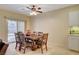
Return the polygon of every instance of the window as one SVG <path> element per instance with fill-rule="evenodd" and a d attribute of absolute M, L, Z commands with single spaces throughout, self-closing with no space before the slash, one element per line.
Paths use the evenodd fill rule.
<path fill-rule="evenodd" d="M 18 32 L 21 31 L 19 32 L 24 32 L 25 25 L 24 21 L 18 21 L 12 20 L 8 20 L 8 42 L 15 42 L 15 37 L 14 33 Z"/>
<path fill-rule="evenodd" d="M 24 30 L 25 26 L 23 25 L 25 25 L 24 22 L 25 21 L 18 21 L 18 30 L 16 31 L 24 32 Z"/>

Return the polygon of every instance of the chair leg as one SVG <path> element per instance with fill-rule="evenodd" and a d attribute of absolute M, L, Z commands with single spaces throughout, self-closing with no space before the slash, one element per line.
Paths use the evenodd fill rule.
<path fill-rule="evenodd" d="M 16 50 L 17 47 L 17 42 L 15 48 Z"/>
<path fill-rule="evenodd" d="M 47 44 L 45 45 L 46 47 L 46 51 L 48 51 Z"/>
<path fill-rule="evenodd" d="M 25 54 L 26 48 L 25 46 L 24 50 L 24 54 Z"/>
<path fill-rule="evenodd" d="M 43 55 L 43 48 L 41 44 L 41 51 Z"/>
<path fill-rule="evenodd" d="M 19 50 L 20 51 L 21 51 L 21 47 L 22 45 L 20 43 Z"/>

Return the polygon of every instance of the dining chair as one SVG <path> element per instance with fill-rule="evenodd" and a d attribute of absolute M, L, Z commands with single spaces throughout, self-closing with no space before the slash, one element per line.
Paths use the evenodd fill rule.
<path fill-rule="evenodd" d="M 43 46 L 45 46 L 46 52 L 48 50 L 47 45 L 48 37 L 48 33 L 43 33 L 43 35 L 41 39 L 40 37 L 41 44 L 40 45 L 42 54 L 43 52 L 43 48 L 44 50 Z"/>
<path fill-rule="evenodd" d="M 43 43 L 45 44 L 46 50 L 47 51 L 48 50 L 47 45 L 48 37 L 48 33 L 44 33 L 46 34 L 43 34 Z"/>
<path fill-rule="evenodd" d="M 34 31 L 32 32 L 36 34 L 38 32 Z"/>
<path fill-rule="evenodd" d="M 19 39 L 19 34 L 17 33 L 15 33 L 15 37 L 16 43 L 15 49 L 20 46 L 21 42 L 20 37 Z M 18 45 L 19 45 L 19 46 L 18 47 Z"/>
<path fill-rule="evenodd" d="M 22 33 L 18 34 L 20 35 L 20 39 L 22 43 L 21 44 L 20 48 L 24 50 L 24 54 L 26 49 L 27 48 L 29 47 L 32 48 L 32 43 L 27 42 L 24 34 Z"/>

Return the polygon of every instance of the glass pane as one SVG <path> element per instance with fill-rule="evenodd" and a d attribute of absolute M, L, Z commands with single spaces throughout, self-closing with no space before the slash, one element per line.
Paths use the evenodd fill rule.
<path fill-rule="evenodd" d="M 18 21 L 12 20 L 8 20 L 8 42 L 15 42 L 15 37 L 14 33 L 19 32 L 24 32 L 24 27 L 25 29 L 24 24 L 25 26 L 24 22 L 25 21 Z"/>
<path fill-rule="evenodd" d="M 14 42 L 15 41 L 15 37 L 14 33 L 18 32 L 17 31 L 17 22 L 12 20 L 8 20 L 8 42 Z"/>
<path fill-rule="evenodd" d="M 24 32 L 24 21 L 18 21 L 18 31 L 23 32 Z"/>

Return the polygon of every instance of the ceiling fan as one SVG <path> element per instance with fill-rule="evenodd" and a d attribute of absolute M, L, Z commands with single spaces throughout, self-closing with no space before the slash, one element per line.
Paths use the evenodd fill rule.
<path fill-rule="evenodd" d="M 30 9 L 30 10 L 38 13 L 42 13 L 41 8 L 42 7 L 38 7 L 38 8 L 34 5 L 31 6 L 33 7 L 25 7 L 29 9 Z"/>

